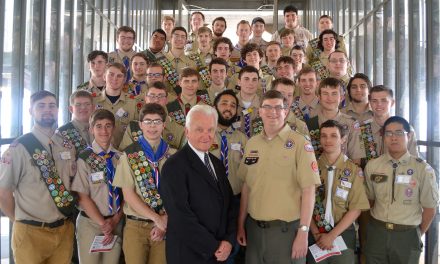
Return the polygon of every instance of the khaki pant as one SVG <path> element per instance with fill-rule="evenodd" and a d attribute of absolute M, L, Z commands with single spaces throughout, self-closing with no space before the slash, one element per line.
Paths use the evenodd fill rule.
<path fill-rule="evenodd" d="M 370 219 L 367 227 L 366 248 L 365 254 L 367 264 L 410 264 L 419 263 L 419 260 L 423 245 L 419 228 L 413 228 L 402 231 L 387 230 L 384 226 L 380 226 Z"/>
<path fill-rule="evenodd" d="M 165 247 L 165 241 L 152 241 L 150 237 L 150 233 L 155 223 L 150 223 L 142 221 L 133 220 L 126 218 L 126 224 L 124 228 L 123 249 L 126 263 L 133 264 L 166 264 Z"/>
<path fill-rule="evenodd" d="M 20 264 L 43 264 L 66 264 L 71 263 L 73 244 L 74 226 L 71 221 L 66 221 L 64 225 L 54 228 L 32 226 L 15 221 L 13 225 L 11 246 L 13 250 L 15 263 Z"/>
<path fill-rule="evenodd" d="M 112 264 L 118 264 L 121 252 L 122 234 L 122 221 L 114 228 L 113 234 L 118 236 L 116 241 L 112 250 L 108 252 L 100 252 L 90 253 L 90 248 L 93 241 L 96 235 L 101 235 L 103 234 L 98 224 L 93 221 L 92 219 L 85 217 L 80 214 L 77 219 L 76 234 L 77 241 L 78 247 L 79 259 L 80 263 L 89 264 L 99 263 Z"/>
<path fill-rule="evenodd" d="M 293 241 L 298 231 L 299 221 L 279 223 L 282 221 L 270 221 L 269 226 L 264 228 L 249 216 L 248 215 L 246 222 L 247 238 L 246 259 L 245 257 L 246 264 L 306 264 L 306 257 L 299 259 L 292 259 L 291 257 Z"/>

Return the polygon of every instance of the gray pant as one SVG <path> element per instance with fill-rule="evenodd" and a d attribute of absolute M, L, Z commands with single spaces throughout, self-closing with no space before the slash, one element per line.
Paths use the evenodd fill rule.
<path fill-rule="evenodd" d="M 367 227 L 366 247 L 365 251 L 367 264 L 410 264 L 419 263 L 419 260 L 423 244 L 421 240 L 421 234 L 418 227 L 402 231 L 387 230 L 384 226 L 380 226 L 373 222 L 375 220 L 370 220 Z"/>
<path fill-rule="evenodd" d="M 246 260 L 246 264 L 306 264 L 306 258 L 296 259 L 291 259 L 292 248 L 293 242 L 298 230 L 299 220 L 288 222 L 280 221 L 258 222 L 248 216 L 246 223 L 247 237 Z"/>

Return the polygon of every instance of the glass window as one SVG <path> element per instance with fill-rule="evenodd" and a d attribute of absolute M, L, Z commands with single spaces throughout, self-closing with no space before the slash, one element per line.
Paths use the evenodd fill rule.
<path fill-rule="evenodd" d="M 395 90 L 395 57 L 396 59 L 395 52 L 395 34 L 393 33 L 395 28 L 394 18 L 394 14 L 393 1 L 388 1 L 384 6 L 384 27 L 385 31 L 384 38 L 384 56 L 383 67 L 385 70 L 383 71 L 384 75 L 384 84 L 390 88 L 390 89 Z"/>
<path fill-rule="evenodd" d="M 83 32 L 83 15 L 82 10 L 84 5 L 82 0 L 75 0 L 73 10 L 73 46 L 72 53 L 73 51 L 72 72 L 72 91 L 76 90 L 77 86 L 83 83 L 84 61 L 86 61 L 86 57 L 83 57 L 82 48 L 83 50 L 83 42 L 82 38 Z"/>
<path fill-rule="evenodd" d="M 374 41 L 374 49 L 375 53 L 374 58 L 374 77 L 372 80 L 373 84 L 384 84 L 383 73 L 384 68 L 383 66 L 384 56 L 383 52 L 384 44 L 384 30 L 383 15 L 384 11 L 382 6 L 374 15 L 374 34 L 372 34 Z M 381 0 L 376 0 L 377 5 L 380 1 Z"/>
<path fill-rule="evenodd" d="M 395 49 L 398 53 L 397 62 L 398 66 L 397 77 L 397 84 L 399 89 L 396 89 L 396 114 L 400 115 L 404 117 L 409 121 L 409 42 L 409 38 L 408 5 L 408 1 L 396 1 L 396 10 L 398 15 L 393 18 L 397 20 L 398 26 L 394 33 L 398 35 L 397 45 L 396 45 Z"/>

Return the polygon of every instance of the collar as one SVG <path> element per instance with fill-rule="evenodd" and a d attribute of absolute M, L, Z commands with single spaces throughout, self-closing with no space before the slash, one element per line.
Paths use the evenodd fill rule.
<path fill-rule="evenodd" d="M 236 131 L 232 126 L 232 125 L 230 126 L 223 130 L 224 129 L 221 129 L 218 125 L 217 127 L 217 131 L 221 136 L 221 134 L 223 131 L 227 133 L 227 134 L 231 134 Z"/>
<path fill-rule="evenodd" d="M 310 106 L 312 109 L 316 109 L 319 103 L 319 99 L 316 95 L 309 106 L 308 104 L 309 108 Z M 299 105 L 302 107 L 307 105 L 303 100 L 300 96 L 299 98 Z"/>
<path fill-rule="evenodd" d="M 189 141 L 188 140 L 188 144 L 190 147 L 200 159 L 204 165 L 204 157 L 205 153 L 208 153 L 209 156 L 209 152 L 205 152 L 198 150 L 194 147 L 193 147 Z"/>
<path fill-rule="evenodd" d="M 406 153 L 397 160 L 393 159 L 389 153 L 386 153 L 384 154 L 387 161 L 393 162 L 396 161 L 401 164 L 404 165 L 409 163 L 410 161 L 411 154 L 407 151 Z"/>
<path fill-rule="evenodd" d="M 286 123 L 283 127 L 278 133 L 272 140 L 278 137 L 284 142 L 285 141 L 288 139 L 291 132 L 292 131 L 290 126 Z M 261 134 L 267 140 L 268 138 L 265 133 L 264 128 Z"/>
<path fill-rule="evenodd" d="M 104 151 L 98 144 L 94 139 L 91 146 L 94 153 L 99 153 L 103 151 Z M 118 150 L 115 149 L 111 143 L 110 144 L 110 145 L 107 151 L 104 152 L 106 153 L 110 153 L 108 152 L 112 151 L 116 153 L 118 153 Z"/>
<path fill-rule="evenodd" d="M 346 109 L 346 112 L 350 112 L 350 111 L 357 114 L 357 111 L 356 113 L 352 102 L 350 102 L 345 109 Z M 361 114 L 369 113 L 370 111 L 372 114 L 372 110 L 370 105 L 368 103 L 368 106 L 366 110 L 362 113 Z"/>
<path fill-rule="evenodd" d="M 166 58 L 171 61 L 174 61 L 176 59 L 181 59 L 179 60 L 184 61 L 186 58 L 185 54 L 183 52 L 179 57 L 175 57 L 172 53 L 171 50 L 165 54 Z"/>
<path fill-rule="evenodd" d="M 78 129 L 76 130 L 83 131 L 87 131 L 88 133 L 89 125 L 90 124 L 84 124 L 75 119 L 71 119 L 73 120 L 71 121 L 74 127 Z"/>
<path fill-rule="evenodd" d="M 49 145 L 51 142 L 51 138 L 55 132 L 55 129 L 53 129 L 53 131 L 52 135 L 49 135 L 45 133 L 40 129 L 35 126 L 33 126 L 31 130 L 31 131 L 34 135 L 47 150 L 49 150 Z"/>
<path fill-rule="evenodd" d="M 335 168 L 340 169 L 344 169 L 345 167 L 345 163 L 348 159 L 348 157 L 341 152 L 334 164 L 330 164 L 330 163 L 325 156 L 326 155 L 321 155 L 319 159 L 318 158 L 318 162 L 321 167 L 330 166 L 335 166 Z"/>
<path fill-rule="evenodd" d="M 103 102 L 107 100 L 109 100 L 106 95 L 105 88 L 101 94 L 97 97 L 96 97 L 97 102 Z M 116 101 L 116 105 L 119 101 L 124 101 L 125 103 L 127 93 L 123 91 L 122 90 L 119 98 L 117 102 Z"/>
<path fill-rule="evenodd" d="M 251 106 L 249 106 L 256 109 L 259 108 L 260 104 L 260 99 L 258 95 L 256 93 L 251 102 Z M 240 107 L 244 108 L 243 101 L 243 100 L 240 95 L 240 93 L 237 93 L 237 98 L 239 99 L 239 103 Z"/>

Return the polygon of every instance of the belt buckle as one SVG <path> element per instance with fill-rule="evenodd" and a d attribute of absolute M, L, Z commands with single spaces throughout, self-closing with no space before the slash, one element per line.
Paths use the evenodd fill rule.
<path fill-rule="evenodd" d="M 392 223 L 386 223 L 385 227 L 386 225 L 386 229 L 390 230 L 394 230 L 394 224 Z"/>

